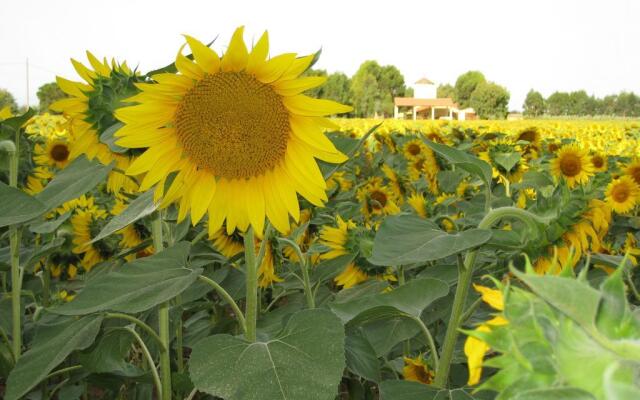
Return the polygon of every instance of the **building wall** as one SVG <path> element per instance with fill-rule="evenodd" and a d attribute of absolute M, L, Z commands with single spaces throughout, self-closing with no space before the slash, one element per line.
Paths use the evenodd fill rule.
<path fill-rule="evenodd" d="M 437 88 L 435 84 L 414 84 L 414 98 L 429 99 L 433 99 L 437 98 Z"/>

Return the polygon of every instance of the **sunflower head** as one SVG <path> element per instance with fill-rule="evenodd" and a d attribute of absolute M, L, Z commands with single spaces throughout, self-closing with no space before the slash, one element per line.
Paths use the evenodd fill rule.
<path fill-rule="evenodd" d="M 564 146 L 559 150 L 556 158 L 551 162 L 551 172 L 558 178 L 564 178 L 571 189 L 578 184 L 585 184 L 594 173 L 594 167 L 587 152 L 583 149 L 574 144 Z"/>
<path fill-rule="evenodd" d="M 414 358 L 404 357 L 404 365 L 402 374 L 405 380 L 419 382 L 425 384 L 432 384 L 434 377 L 434 371 L 430 370 L 424 361 L 422 356 L 420 355 Z"/>
<path fill-rule="evenodd" d="M 640 193 L 640 188 L 630 176 L 625 175 L 611 182 L 608 186 L 605 194 L 607 202 L 614 211 L 618 213 L 626 213 L 632 210 L 637 203 Z"/>
<path fill-rule="evenodd" d="M 595 173 L 596 172 L 604 172 L 607 170 L 608 164 L 607 157 L 604 155 L 600 153 L 594 153 L 591 157 L 591 162 L 594 168 Z"/>
<path fill-rule="evenodd" d="M 625 173 L 633 178 L 634 181 L 639 185 L 640 185 L 640 159 L 635 159 L 633 162 L 628 165 L 625 169 Z"/>
<path fill-rule="evenodd" d="M 324 116 L 351 111 L 350 107 L 326 100 L 313 99 L 304 95 L 304 91 L 319 86 L 325 81 L 325 77 L 301 77 L 302 73 L 309 68 L 316 56 L 297 57 L 291 53 L 268 58 L 269 45 L 267 33 L 263 34 L 251 51 L 245 46 L 242 27 L 235 31 L 226 53 L 222 56 L 192 37 L 185 36 L 193 56 L 193 62 L 178 51 L 175 63 L 178 72 L 152 75 L 153 83 L 136 84 L 142 92 L 128 100 L 139 104 L 117 110 L 116 115 L 126 125 L 117 132 L 120 147 L 148 149 L 127 170 L 132 175 L 147 173 L 139 189 L 146 190 L 156 184 L 156 198 L 163 198 L 162 207 L 179 202 L 179 220 L 184 219 L 189 211 L 194 225 L 208 212 L 210 233 L 215 233 L 225 223 L 229 235 L 237 228 L 243 232 L 250 224 L 259 232 L 263 231 L 265 216 L 281 233 L 289 230 L 289 216 L 298 221 L 300 211 L 297 197 L 298 193 L 318 207 L 326 201 L 326 185 L 315 159 L 336 163 L 346 159 L 324 135 L 324 128 L 337 128 Z M 175 176 L 165 194 L 164 184 L 170 174 Z"/>
<path fill-rule="evenodd" d="M 48 139 L 44 147 L 38 145 L 34 146 L 35 154 L 34 160 L 38 165 L 54 167 L 61 169 L 67 165 L 70 159 L 71 148 L 70 143 L 66 140 L 58 138 L 59 139 Z"/>

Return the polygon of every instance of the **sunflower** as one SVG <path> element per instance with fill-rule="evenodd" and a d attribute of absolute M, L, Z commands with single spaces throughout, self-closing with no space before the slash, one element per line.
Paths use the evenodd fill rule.
<path fill-rule="evenodd" d="M 31 174 L 27 178 L 27 182 L 24 191 L 30 195 L 34 195 L 38 193 L 43 190 L 46 184 L 49 180 L 53 178 L 53 174 L 47 167 L 37 166 L 32 170 Z"/>
<path fill-rule="evenodd" d="M 426 384 L 432 384 L 434 377 L 434 371 L 430 370 L 424 361 L 421 355 L 414 358 L 403 357 L 404 365 L 402 374 L 405 380 L 418 382 Z"/>
<path fill-rule="evenodd" d="M 223 227 L 209 236 L 212 241 L 215 249 L 227 258 L 230 259 L 244 251 L 244 243 L 242 235 L 235 231 L 231 234 L 227 234 L 225 229 Z"/>
<path fill-rule="evenodd" d="M 430 150 L 421 140 L 417 139 L 413 139 L 404 144 L 403 149 L 403 153 L 407 159 L 411 160 L 419 158 L 424 158 L 425 153 Z"/>
<path fill-rule="evenodd" d="M 468 371 L 468 385 L 476 385 L 480 380 L 482 372 L 483 361 L 485 355 L 490 349 L 489 345 L 485 342 L 478 338 L 473 336 L 468 336 L 464 345 L 464 352 L 467 357 Z M 501 291 L 474 284 L 474 289 L 480 293 L 482 300 L 493 308 L 499 311 L 503 311 L 504 307 L 504 301 Z M 509 322 L 501 315 L 497 315 L 490 320 L 486 321 L 478 326 L 475 330 L 477 332 L 490 332 L 492 327 L 505 325 Z"/>
<path fill-rule="evenodd" d="M 6 106 L 1 109 L 0 110 L 0 121 L 3 120 L 10 118 L 14 115 L 13 114 L 10 106 Z"/>
<path fill-rule="evenodd" d="M 357 191 L 357 197 L 361 204 L 361 210 L 366 219 L 367 219 L 375 215 L 391 215 L 399 213 L 400 211 L 396 201 L 395 196 L 390 188 L 382 185 L 377 181 L 366 185 Z"/>
<path fill-rule="evenodd" d="M 600 153 L 595 153 L 591 155 L 591 162 L 594 168 L 594 172 L 604 172 L 607 170 L 608 166 L 608 161 L 606 156 Z"/>
<path fill-rule="evenodd" d="M 319 86 L 325 81 L 325 77 L 299 77 L 310 66 L 316 56 L 312 55 L 299 58 L 290 53 L 267 59 L 269 45 L 266 31 L 250 53 L 243 40 L 243 28 L 239 27 L 235 32 L 223 57 L 194 38 L 185 36 L 195 58 L 192 62 L 179 51 L 175 62 L 178 72 L 157 74 L 152 77 L 157 83 L 136 84 L 143 91 L 129 100 L 140 104 L 117 110 L 116 115 L 126 125 L 117 132 L 119 146 L 147 149 L 126 172 L 133 175 L 147 173 L 141 184 L 141 191 L 156 185 L 156 198 L 163 197 L 162 208 L 178 201 L 180 221 L 190 212 L 192 222 L 196 223 L 208 212 L 210 232 L 216 232 L 226 219 L 226 232 L 231 233 L 237 228 L 244 232 L 251 224 L 259 234 L 263 231 L 265 216 L 279 232 L 289 231 L 289 214 L 297 221 L 299 216 L 298 192 L 314 205 L 322 206 L 327 199 L 325 191 L 326 185 L 315 158 L 334 163 L 344 162 L 346 158 L 324 135 L 322 129 L 334 125 L 323 116 L 351 111 L 351 107 L 327 100 L 314 99 L 301 94 L 306 90 Z M 165 194 L 164 187 L 167 177 L 175 172 L 175 177 Z"/>
<path fill-rule="evenodd" d="M 631 176 L 627 176 L 625 175 L 611 182 L 607 187 L 605 194 L 607 202 L 616 213 L 622 214 L 631 211 L 637 203 L 640 195 L 640 188 Z"/>
<path fill-rule="evenodd" d="M 131 249 L 138 246 L 151 236 L 149 231 L 141 221 L 136 221 L 117 231 L 122 237 L 120 242 L 120 246 L 125 249 Z M 117 198 L 115 203 L 110 212 L 113 216 L 121 214 L 129 205 L 121 198 Z M 127 256 L 127 260 L 130 261 L 137 257 L 139 258 L 148 256 L 153 254 L 154 250 L 153 246 L 148 246 L 138 251 L 135 255 Z"/>
<path fill-rule="evenodd" d="M 320 232 L 320 244 L 321 244 L 331 249 L 327 252 L 321 254 L 320 259 L 325 260 L 333 259 L 343 255 L 353 253 L 355 245 L 356 225 L 351 221 L 345 221 L 338 215 L 336 219 L 338 227 L 324 226 Z M 352 287 L 370 278 L 366 273 L 356 266 L 355 262 L 351 262 L 341 273 L 334 278 L 334 282 L 339 286 L 346 288 Z"/>
<path fill-rule="evenodd" d="M 37 165 L 55 167 L 62 170 L 68 163 L 70 159 L 70 152 L 71 152 L 69 143 L 63 139 L 57 138 L 55 139 L 47 139 L 44 147 L 39 143 L 34 146 L 34 160 Z"/>
<path fill-rule="evenodd" d="M 355 265 L 352 261 L 343 271 L 334 278 L 335 283 L 345 289 L 353 287 L 369 279 L 369 276 L 363 271 Z"/>
<path fill-rule="evenodd" d="M 572 188 L 579 184 L 581 185 L 587 183 L 589 179 L 594 173 L 594 169 L 587 151 L 574 144 L 563 146 L 558 152 L 557 156 L 551 163 L 551 170 L 554 176 L 558 178 L 564 177 L 569 187 Z"/>
<path fill-rule="evenodd" d="M 624 169 L 625 174 L 631 176 L 636 183 L 636 184 L 640 185 L 640 159 L 634 159 L 631 164 L 630 164 Z"/>
<path fill-rule="evenodd" d="M 497 178 L 504 183 L 507 181 L 511 183 L 516 183 L 520 181 L 524 173 L 527 169 L 527 164 L 523 154 L 522 148 L 508 139 L 496 139 L 488 142 L 483 146 L 487 149 L 478 154 L 479 158 L 489 163 L 492 167 L 492 174 L 493 178 Z"/>
<path fill-rule="evenodd" d="M 425 218 L 427 217 L 427 206 L 425 197 L 419 193 L 412 193 L 407 200 L 407 202 L 416 212 L 420 217 Z"/>
<path fill-rule="evenodd" d="M 276 274 L 275 267 L 275 262 L 271 244 L 270 242 L 265 243 L 265 251 L 263 260 L 258 269 L 258 282 L 260 287 L 265 288 L 272 285 L 275 282 L 281 282 L 284 280 Z"/>
<path fill-rule="evenodd" d="M 105 223 L 107 212 L 101 209 L 91 210 L 87 210 L 77 209 L 75 215 L 71 218 L 71 222 L 73 229 L 73 253 L 82 256 L 82 267 L 87 271 L 91 270 L 98 263 L 108 259 L 114 254 L 118 244 L 113 242 L 115 236 L 111 236 L 103 240 L 93 243 L 90 242 L 98 234 Z"/>

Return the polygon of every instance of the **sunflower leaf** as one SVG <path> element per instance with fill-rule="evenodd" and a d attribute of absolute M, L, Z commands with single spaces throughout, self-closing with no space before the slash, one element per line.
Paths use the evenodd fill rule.
<path fill-rule="evenodd" d="M 119 139 L 115 137 L 115 133 L 125 125 L 121 122 L 117 122 L 106 129 L 104 131 L 100 136 L 100 142 L 106 144 L 112 152 L 117 153 L 126 153 L 129 149 L 119 146 L 115 142 Z"/>
<path fill-rule="evenodd" d="M 73 301 L 51 310 L 51 312 L 66 315 L 81 315 L 104 311 L 116 311 L 130 313 L 142 312 L 173 298 L 189 287 L 201 273 L 202 269 L 192 269 L 186 268 L 190 246 L 188 242 L 180 242 L 174 246 L 166 249 L 157 254 L 130 262 L 117 269 L 99 277 L 88 281 L 84 289 L 80 291 Z"/>
<path fill-rule="evenodd" d="M 270 340 L 252 343 L 240 338 L 225 334 L 210 336 L 196 343 L 193 347 L 189 369 L 192 381 L 198 390 L 229 400 L 326 400 L 334 397 L 345 366 L 344 343 L 345 339 L 344 330 L 339 318 L 327 310 L 314 309 L 297 312 L 291 317 L 279 335 Z"/>
<path fill-rule="evenodd" d="M 450 163 L 459 167 L 471 174 L 476 176 L 482 180 L 487 187 L 491 187 L 492 177 L 492 168 L 488 163 L 466 152 L 441 144 L 424 139 L 424 142 L 435 152 L 444 158 Z"/>
<path fill-rule="evenodd" d="M 0 227 L 22 223 L 34 219 L 47 211 L 47 207 L 39 200 L 17 189 L 0 182 Z"/>
<path fill-rule="evenodd" d="M 153 190 L 149 190 L 131 202 L 123 212 L 113 217 L 99 233 L 90 243 L 94 243 L 114 233 L 123 228 L 148 215 L 157 209 L 158 204 L 153 202 Z"/>

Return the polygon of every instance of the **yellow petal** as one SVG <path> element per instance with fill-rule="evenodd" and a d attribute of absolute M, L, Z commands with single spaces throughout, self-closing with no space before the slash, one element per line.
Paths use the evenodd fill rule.
<path fill-rule="evenodd" d="M 272 58 L 265 63 L 256 67 L 254 74 L 258 80 L 264 83 L 270 83 L 275 81 L 280 78 L 286 69 L 292 64 L 295 59 L 296 55 L 295 53 L 285 53 Z"/>
<path fill-rule="evenodd" d="M 474 289 L 481 294 L 482 300 L 488 304 L 493 308 L 500 311 L 504 310 L 504 303 L 502 293 L 500 290 L 494 289 L 489 288 L 481 285 L 473 284 Z"/>
<path fill-rule="evenodd" d="M 208 208 L 212 200 L 216 190 L 216 183 L 213 175 L 206 171 L 198 171 L 193 188 L 190 195 L 191 199 L 191 217 L 193 225 L 197 224 L 204 215 Z"/>
<path fill-rule="evenodd" d="M 305 116 L 322 116 L 331 115 L 349 112 L 354 109 L 350 106 L 344 105 L 330 100 L 316 99 L 303 95 L 296 95 L 298 96 L 286 97 L 282 99 L 285 106 L 294 114 Z"/>
<path fill-rule="evenodd" d="M 87 83 L 92 84 L 97 75 L 94 71 L 92 71 L 83 64 L 76 60 L 72 59 L 71 58 L 71 62 L 74 68 L 81 78 L 87 82 Z"/>
<path fill-rule="evenodd" d="M 183 44 L 180 49 L 176 56 L 175 64 L 177 69 L 181 73 L 185 76 L 192 79 L 198 80 L 202 79 L 204 75 L 204 71 L 201 67 L 190 60 L 182 54 L 184 46 Z"/>
<path fill-rule="evenodd" d="M 146 148 L 162 144 L 171 138 L 175 136 L 175 128 L 160 128 L 158 129 L 143 129 L 135 134 L 129 134 L 117 140 L 116 143 L 120 146 L 130 148 Z"/>
<path fill-rule="evenodd" d="M 237 28 L 232 37 L 226 52 L 222 57 L 221 68 L 224 71 L 233 71 L 237 72 L 242 70 L 246 67 L 248 59 L 248 52 L 243 37 L 244 26 Z"/>
<path fill-rule="evenodd" d="M 308 69 L 315 58 L 315 54 L 297 58 L 294 61 L 284 73 L 281 79 L 285 80 L 290 79 L 296 78 Z"/>
<path fill-rule="evenodd" d="M 91 86 L 68 80 L 59 76 L 56 77 L 56 82 L 62 91 L 68 94 L 82 99 L 86 99 L 87 97 L 83 90 L 87 91 L 91 90 Z"/>
<path fill-rule="evenodd" d="M 273 83 L 273 87 L 274 87 L 277 93 L 283 96 L 292 96 L 297 95 L 307 90 L 320 86 L 326 82 L 327 77 L 323 76 L 314 76 L 312 77 L 304 77 L 295 79 L 287 80 L 279 80 Z"/>
<path fill-rule="evenodd" d="M 246 69 L 247 73 L 254 73 L 258 66 L 264 65 L 266 59 L 268 55 L 269 47 L 269 42 L 268 33 L 266 30 L 253 48 L 250 54 L 249 53 Z"/>
<path fill-rule="evenodd" d="M 87 51 L 86 50 L 86 54 L 90 63 L 94 69 L 98 74 L 103 76 L 105 77 L 109 77 L 111 73 L 111 69 L 106 65 L 98 60 L 91 52 Z"/>
<path fill-rule="evenodd" d="M 198 40 L 188 35 L 184 35 L 190 47 L 196 62 L 205 72 L 212 74 L 218 72 L 220 65 L 220 59 L 216 52 Z"/>

